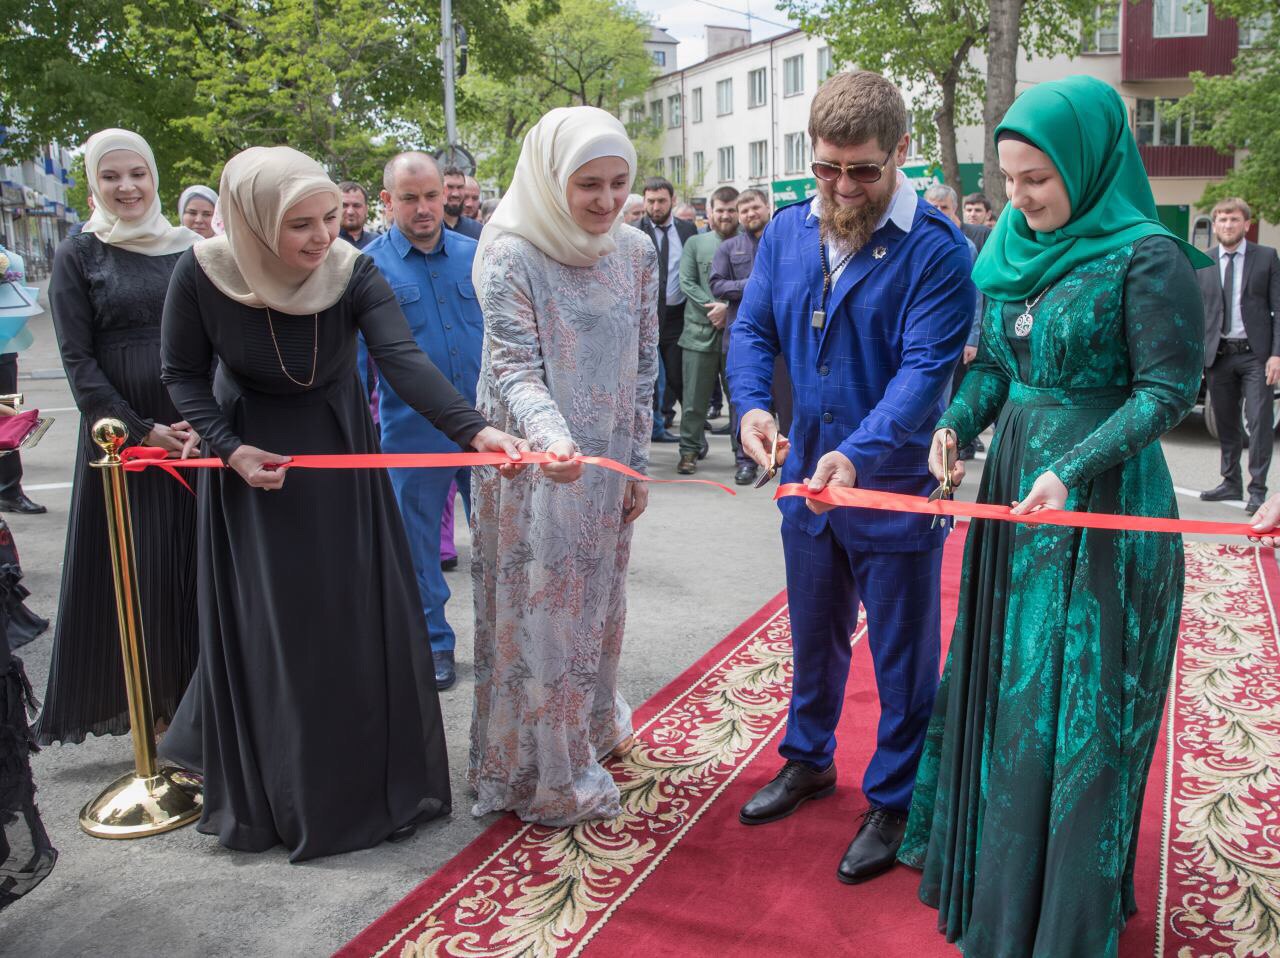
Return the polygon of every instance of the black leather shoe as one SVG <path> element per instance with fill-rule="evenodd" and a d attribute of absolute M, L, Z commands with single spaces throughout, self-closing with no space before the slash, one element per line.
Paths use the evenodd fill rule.
<path fill-rule="evenodd" d="M 907 815 L 881 807 L 874 806 L 865 813 L 863 822 L 837 868 L 837 878 L 845 884 L 856 884 L 874 877 L 893 867 L 905 830 Z"/>
<path fill-rule="evenodd" d="M 386 841 L 392 843 L 398 843 L 406 841 L 415 835 L 417 828 L 417 823 L 411 822 L 395 829 L 387 836 Z"/>
<path fill-rule="evenodd" d="M 432 653 L 437 691 L 445 691 L 456 683 L 456 672 L 453 651 L 443 651 L 439 652 L 433 651 Z"/>
<path fill-rule="evenodd" d="M 722 425 L 710 429 L 709 431 L 712 436 L 728 436 L 731 432 L 731 424 L 727 422 Z"/>
<path fill-rule="evenodd" d="M 833 762 L 826 770 L 819 771 L 804 762 L 788 761 L 773 780 L 754 794 L 740 810 L 739 819 L 742 824 L 755 825 L 777 821 L 790 815 L 806 800 L 828 797 L 834 793 L 836 782 L 836 770 Z"/>
<path fill-rule="evenodd" d="M 1204 501 L 1217 501 L 1238 500 L 1243 498 L 1243 489 L 1239 486 L 1233 486 L 1225 482 L 1212 489 L 1200 493 L 1200 499 Z"/>
<path fill-rule="evenodd" d="M 723 414 L 723 406 L 712 406 L 708 412 L 708 419 L 719 419 Z"/>
<path fill-rule="evenodd" d="M 972 444 L 976 452 L 985 452 L 985 446 L 979 438 L 975 438 Z"/>
<path fill-rule="evenodd" d="M 458 566 L 459 561 L 457 556 L 441 560 L 441 569 L 446 572 L 455 570 Z"/>
<path fill-rule="evenodd" d="M 735 473 L 734 482 L 738 485 L 748 485 L 754 482 L 758 474 L 758 468 L 753 464 L 746 464 L 738 467 Z"/>
<path fill-rule="evenodd" d="M 696 459 L 694 455 L 690 454 L 681 454 L 677 468 L 677 473 L 683 475 L 691 475 L 696 473 L 697 469 Z"/>
<path fill-rule="evenodd" d="M 46 506 L 35 503 L 23 493 L 19 492 L 16 497 L 0 499 L 0 513 L 6 512 L 32 515 L 37 514 L 43 514 L 47 512 Z"/>
<path fill-rule="evenodd" d="M 660 432 L 654 434 L 651 441 L 655 443 L 679 443 L 679 436 L 665 429 Z"/>
<path fill-rule="evenodd" d="M 1246 513 L 1250 515 L 1255 514 L 1265 501 L 1265 496 L 1251 495 L 1245 509 Z"/>
<path fill-rule="evenodd" d="M 974 459 L 976 455 L 976 450 L 975 445 L 971 443 L 964 446 L 958 451 L 958 460 L 965 461 Z"/>

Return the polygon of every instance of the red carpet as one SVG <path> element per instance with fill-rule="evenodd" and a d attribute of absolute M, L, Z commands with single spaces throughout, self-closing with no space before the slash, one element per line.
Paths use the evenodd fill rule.
<path fill-rule="evenodd" d="M 959 953 L 935 931 L 934 913 L 916 900 L 917 874 L 902 866 L 866 886 L 839 885 L 833 874 L 864 804 L 857 782 L 873 748 L 878 699 L 863 632 L 858 633 L 837 757 L 842 779 L 836 794 L 781 822 L 748 829 L 737 822 L 737 809 L 780 766 L 775 744 L 785 722 L 790 667 L 785 595 L 779 595 L 636 713 L 639 747 L 626 761 L 613 765 L 627 811 L 621 818 L 568 830 L 524 825 L 512 817 L 502 819 L 338 953 L 342 956 L 505 956 L 764 956 L 847 953 L 852 942 L 858 954 L 951 958 Z M 1137 875 L 1140 908 L 1122 937 L 1121 958 L 1276 955 L 1280 953 L 1280 669 L 1275 610 L 1280 584 L 1274 561 L 1251 550 L 1189 545 L 1187 602 L 1171 709 L 1147 791 Z M 944 636 L 949 636 L 957 595 L 963 525 L 948 547 L 944 567 Z"/>

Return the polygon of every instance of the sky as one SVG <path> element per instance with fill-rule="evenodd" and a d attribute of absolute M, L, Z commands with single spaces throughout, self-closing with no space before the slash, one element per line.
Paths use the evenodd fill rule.
<path fill-rule="evenodd" d="M 754 17 L 750 20 L 753 41 L 764 39 L 794 27 L 787 15 L 774 9 L 772 0 L 636 0 L 636 5 L 641 12 L 649 16 L 654 24 L 664 28 L 680 42 L 677 52 L 679 67 L 687 67 L 703 60 L 706 54 L 705 25 L 744 27 L 748 25 L 746 12 L 749 8 Z"/>

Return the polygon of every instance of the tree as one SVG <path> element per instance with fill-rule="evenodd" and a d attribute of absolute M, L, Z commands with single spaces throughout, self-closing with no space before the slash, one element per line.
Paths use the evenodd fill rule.
<path fill-rule="evenodd" d="M 561 0 L 557 13 L 541 17 L 529 15 L 528 0 L 524 0 L 513 9 L 514 15 L 532 23 L 532 44 L 537 56 L 511 81 L 485 71 L 464 78 L 459 113 L 464 130 L 473 142 L 484 144 L 480 164 L 485 175 L 505 184 L 510 182 L 525 134 L 547 110 L 561 106 L 592 105 L 619 115 L 625 103 L 642 97 L 654 74 L 654 64 L 644 47 L 650 24 L 626 0 Z M 635 123 L 628 125 L 633 136 L 643 137 L 648 131 Z"/>
<path fill-rule="evenodd" d="M 941 162 L 946 183 L 961 192 L 956 134 L 959 126 L 977 122 L 980 104 L 986 131 L 991 133 L 1012 102 L 1019 44 L 1040 55 L 1078 52 L 1082 33 L 1096 21 L 1095 0 L 1040 0 L 1029 4 L 1021 0 L 784 0 L 783 8 L 798 19 L 803 30 L 829 39 L 834 61 L 881 72 L 908 88 L 917 118 L 930 115 L 936 126 L 916 122 L 915 130 L 925 155 Z M 984 188 L 995 202 L 1002 203 L 1004 195 L 997 165 L 990 170 L 984 161 Z M 986 79 L 975 64 L 976 52 L 987 56 Z"/>
<path fill-rule="evenodd" d="M 1215 13 L 1221 17 L 1235 17 L 1242 25 L 1257 28 L 1253 45 L 1241 49 L 1231 74 L 1210 77 L 1198 72 L 1192 74 L 1193 92 L 1177 103 L 1176 111 L 1186 120 L 1194 118 L 1194 142 L 1211 146 L 1223 153 L 1239 152 L 1234 168 L 1221 181 L 1208 185 L 1200 203 L 1206 207 L 1227 196 L 1243 196 L 1253 208 L 1256 217 L 1280 222 L 1280 114 L 1275 107 L 1280 101 L 1280 17 L 1275 0 L 1216 0 Z"/>

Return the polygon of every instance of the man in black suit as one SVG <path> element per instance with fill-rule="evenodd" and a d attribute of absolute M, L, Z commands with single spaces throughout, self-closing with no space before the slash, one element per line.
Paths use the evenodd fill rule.
<path fill-rule="evenodd" d="M 1251 439 L 1249 454 L 1249 496 L 1246 511 L 1253 515 L 1266 498 L 1266 480 L 1274 444 L 1273 387 L 1280 379 L 1280 327 L 1274 315 L 1280 308 L 1280 260 L 1275 249 L 1247 242 L 1245 235 L 1250 226 L 1251 213 L 1244 200 L 1233 198 L 1217 202 L 1211 214 L 1218 245 L 1207 251 L 1216 264 L 1199 270 L 1199 281 L 1205 309 L 1205 358 L 1209 401 L 1216 416 L 1220 447 L 1222 484 L 1200 494 L 1205 501 L 1239 500 L 1243 494 L 1240 464 L 1242 441 L 1240 409 L 1243 401 Z"/>
<path fill-rule="evenodd" d="M 685 297 L 680 287 L 679 276 L 681 256 L 684 243 L 697 234 L 696 224 L 673 217 L 674 188 L 670 181 L 661 177 L 651 177 L 645 181 L 643 191 L 646 215 L 639 225 L 653 240 L 658 254 L 659 278 L 658 305 L 659 331 L 659 350 L 665 378 L 665 392 L 655 399 L 655 421 L 654 438 L 659 441 L 677 442 L 679 437 L 665 435 L 673 422 L 675 402 L 683 395 L 682 356 L 679 340 L 683 330 Z M 660 432 L 658 428 L 659 421 L 666 427 Z"/>

